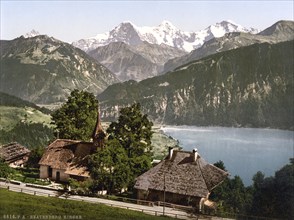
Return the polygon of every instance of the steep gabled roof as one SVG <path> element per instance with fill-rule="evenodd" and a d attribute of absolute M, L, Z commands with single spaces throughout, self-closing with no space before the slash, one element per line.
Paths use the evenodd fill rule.
<path fill-rule="evenodd" d="M 104 146 L 104 142 L 106 135 L 102 128 L 100 116 L 99 110 L 98 108 L 97 114 L 97 118 L 95 127 L 92 135 L 93 143 L 96 146 L 100 148 L 102 148 Z"/>
<path fill-rule="evenodd" d="M 69 169 L 73 172 L 76 172 L 75 168 L 85 171 L 85 157 L 93 153 L 97 148 L 90 142 L 85 142 L 73 140 L 61 139 L 57 139 L 48 146 L 45 151 L 40 161 L 39 160 L 39 165 L 43 165 L 50 166 L 57 169 L 65 169 L 65 170 Z"/>
<path fill-rule="evenodd" d="M 228 173 L 208 163 L 198 154 L 196 161 L 195 161 L 193 152 L 179 151 L 173 151 L 172 158 L 170 159 L 167 158 L 151 169 L 137 178 L 135 186 L 136 189 L 149 190 L 149 189 L 153 190 L 164 191 L 164 184 L 165 186 L 165 191 L 167 192 L 191 196 L 203 197 L 207 197 L 210 191 L 224 180 L 228 174 Z"/>
<path fill-rule="evenodd" d="M 8 143 L 10 144 L 0 146 L 0 158 L 1 158 L 8 162 L 11 162 L 17 159 L 30 153 L 30 150 L 29 150 L 25 147 L 19 144 L 19 143 L 14 142 L 12 143 Z"/>

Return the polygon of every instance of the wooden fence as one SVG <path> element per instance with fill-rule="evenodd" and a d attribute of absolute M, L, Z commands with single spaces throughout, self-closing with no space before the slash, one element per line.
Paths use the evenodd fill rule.
<path fill-rule="evenodd" d="M 178 219 L 196 219 L 200 218 L 204 219 L 210 219 L 214 218 L 221 219 L 231 219 L 254 220 L 278 220 L 280 219 L 267 217 L 244 215 L 240 214 L 228 213 L 223 213 L 221 214 L 217 213 L 214 216 L 201 214 L 197 214 L 193 211 L 192 207 L 182 206 L 169 203 L 164 203 L 159 201 L 157 202 L 153 202 L 142 200 L 138 200 L 129 198 L 112 196 L 87 197 L 81 198 L 76 198 L 69 196 L 71 195 L 64 191 L 53 191 L 43 192 L 35 190 L 29 189 L 24 188 L 20 186 L 18 187 L 6 185 L 1 185 L 0 183 L 0 188 L 5 188 L 12 191 L 25 193 L 38 196 L 55 197 L 61 198 L 98 204 L 102 204 L 107 205 L 112 207 L 123 208 L 130 210 L 139 211 L 143 213 L 149 214 L 157 216 L 161 216 L 163 215 L 171 217 Z M 186 214 L 181 214 L 148 209 L 141 208 L 133 206 L 129 203 L 136 205 L 138 204 L 148 206 L 163 206 L 187 212 Z M 124 202 L 124 204 L 116 204 L 108 202 L 102 202 L 91 200 L 97 198 L 105 199 L 109 201 L 114 201 Z"/>
<path fill-rule="evenodd" d="M 163 215 L 171 217 L 178 219 L 198 219 L 200 215 L 196 215 L 192 213 L 190 214 L 182 214 L 167 212 L 159 211 L 148 209 L 141 208 L 129 205 L 126 202 L 124 205 L 111 203 L 106 203 L 87 199 L 70 197 L 67 193 L 58 194 L 58 192 L 53 193 L 53 192 L 49 193 L 38 191 L 33 190 L 19 187 L 10 186 L 6 186 L 0 185 L 0 188 L 4 188 L 9 190 L 11 191 L 24 193 L 32 195 L 41 196 L 51 197 L 55 197 L 72 200 L 77 201 L 87 202 L 97 204 L 102 204 L 107 205 L 113 207 L 122 208 L 130 210 L 138 211 L 147 214 L 149 214 L 157 216 L 161 216 Z"/>

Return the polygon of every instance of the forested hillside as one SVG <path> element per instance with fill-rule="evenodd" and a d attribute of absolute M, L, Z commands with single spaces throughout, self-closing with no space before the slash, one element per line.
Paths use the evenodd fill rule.
<path fill-rule="evenodd" d="M 166 124 L 180 124 L 204 126 L 212 125 L 217 126 L 269 127 L 274 128 L 293 129 L 293 40 L 276 44 L 262 43 L 218 53 L 192 62 L 164 75 L 139 82 L 131 81 L 110 86 L 98 97 L 101 104 L 102 115 L 109 120 L 117 116 L 117 110 L 134 102 L 140 102 L 144 111 L 155 121 Z"/>
<path fill-rule="evenodd" d="M 44 147 L 54 138 L 53 133 L 52 126 L 50 125 L 51 121 L 50 110 L 43 108 L 38 107 L 34 104 L 16 97 L 4 93 L 0 93 L 0 145 L 5 144 L 12 142 L 17 142 L 31 149 L 38 147 Z"/>
<path fill-rule="evenodd" d="M 45 114 L 50 114 L 51 112 L 50 110 L 42 107 L 40 107 L 35 104 L 28 101 L 26 101 L 22 99 L 15 96 L 13 96 L 3 92 L 0 92 L 0 106 L 6 106 L 23 107 L 31 107 L 44 113 Z"/>

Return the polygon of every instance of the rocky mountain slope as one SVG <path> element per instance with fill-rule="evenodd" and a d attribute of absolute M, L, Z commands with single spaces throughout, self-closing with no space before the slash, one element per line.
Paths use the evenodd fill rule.
<path fill-rule="evenodd" d="M 190 63 L 164 75 L 144 80 L 140 82 L 130 81 L 113 85 L 109 87 L 102 93 L 98 97 L 101 106 L 102 116 L 106 119 L 112 119 L 117 116 L 119 109 L 134 102 L 140 102 L 144 111 L 155 121 L 166 124 L 172 124 L 227 126 L 271 127 L 276 128 L 293 129 L 293 62 L 294 40 L 275 44 L 259 43 L 215 54 Z"/>
<path fill-rule="evenodd" d="M 45 35 L 37 35 L 39 36 L 25 38 L 23 36 L 10 41 L 1 41 L 0 80 L 0 91 L 7 93 L 38 104 L 47 104 L 61 102 L 65 101 L 71 90 L 75 89 L 86 90 L 97 94 L 101 92 L 108 86 L 119 81 L 113 73 L 92 58 L 83 51 L 71 45 Z"/>
<path fill-rule="evenodd" d="M 89 51 L 97 48 L 98 47 L 107 45 L 113 42 L 123 42 L 129 45 L 137 45 L 145 41 L 151 44 L 155 44 L 159 45 L 164 44 L 188 52 L 203 45 L 203 43 L 215 37 L 222 37 L 225 33 L 234 32 L 242 32 L 257 33 L 258 30 L 251 28 L 247 29 L 231 21 L 223 21 L 214 25 L 212 25 L 203 30 L 195 32 L 186 32 L 181 30 L 174 26 L 170 21 L 164 21 L 156 27 L 139 27 L 134 24 L 130 22 L 124 22 L 120 24 L 110 31 L 102 34 L 98 34 L 97 36 L 73 42 L 73 45 L 85 51 Z"/>
<path fill-rule="evenodd" d="M 214 38 L 204 43 L 203 46 L 192 51 L 189 54 L 169 60 L 164 66 L 164 73 L 173 70 L 177 67 L 190 62 L 215 53 L 228 50 L 251 45 L 257 43 L 265 43 L 263 42 L 275 43 L 294 39 L 294 21 L 279 21 L 263 31 L 257 34 L 244 33 L 240 32 L 229 33 L 219 38 Z"/>
<path fill-rule="evenodd" d="M 182 56 L 187 53 L 183 51 L 163 44 L 161 45 L 151 44 L 147 42 L 143 42 L 135 46 L 131 45 L 121 42 L 114 42 L 105 46 L 99 47 L 93 50 L 88 52 L 88 54 L 112 71 L 120 80 L 125 81 L 132 79 L 138 81 L 158 75 L 163 69 L 164 63 L 168 61 L 169 59 L 177 57 Z"/>

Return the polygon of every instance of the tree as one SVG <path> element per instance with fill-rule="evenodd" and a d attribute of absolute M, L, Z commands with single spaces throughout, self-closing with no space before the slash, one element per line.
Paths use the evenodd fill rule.
<path fill-rule="evenodd" d="M 44 147 L 38 147 L 33 149 L 32 149 L 30 153 L 29 158 L 27 162 L 27 166 L 30 167 L 36 168 L 39 167 L 39 164 L 38 164 L 44 152 Z"/>
<path fill-rule="evenodd" d="M 5 162 L 1 157 L 0 159 L 0 177 L 4 178 L 8 178 L 10 174 L 14 173 L 14 170 L 6 163 Z"/>
<path fill-rule="evenodd" d="M 141 114 L 140 104 L 135 104 L 131 106 L 121 109 L 119 118 L 117 122 L 112 122 L 107 130 L 108 135 L 108 139 L 105 143 L 105 147 L 90 157 L 89 166 L 92 178 L 95 180 L 93 188 L 94 191 L 98 189 L 106 189 L 109 194 L 119 191 L 123 188 L 128 187 L 129 189 L 133 187 L 135 178 L 148 170 L 151 166 L 152 154 L 151 149 L 152 151 L 151 141 L 152 133 L 151 129 L 153 124 L 148 120 L 147 115 Z"/>
<path fill-rule="evenodd" d="M 283 167 L 278 171 L 275 174 L 275 186 L 273 190 L 275 193 L 275 199 L 276 203 L 275 210 L 276 216 L 289 219 L 294 219 L 294 162 L 292 157 L 290 160 L 290 164 L 288 164 Z"/>
<path fill-rule="evenodd" d="M 217 161 L 215 164 L 214 162 L 214 166 L 218 167 L 218 168 L 222 169 L 222 170 L 227 172 L 227 171 L 225 167 L 224 162 L 221 160 Z"/>
<path fill-rule="evenodd" d="M 275 194 L 274 179 L 273 177 L 269 177 L 265 178 L 263 173 L 259 171 L 253 177 L 253 195 L 252 204 L 251 208 L 250 213 L 251 214 L 259 216 L 264 216 L 273 217 L 275 204 Z"/>
<path fill-rule="evenodd" d="M 239 176 L 234 176 L 233 180 L 228 177 L 224 180 L 222 184 L 213 190 L 210 196 L 211 199 L 217 202 L 219 207 L 218 207 L 220 212 L 239 213 L 245 214 L 250 207 L 251 207 L 252 196 L 250 189 L 245 187 L 242 180 Z M 219 161 L 214 164 L 214 165 L 221 169 L 225 171 L 227 171 L 223 162 L 224 161 Z"/>
<path fill-rule="evenodd" d="M 73 90 L 70 95 L 66 103 L 62 105 L 60 109 L 56 110 L 52 115 L 53 124 L 56 125 L 55 133 L 59 133 L 60 138 L 81 140 L 88 141 L 91 137 L 93 130 L 95 126 L 97 116 L 98 102 L 93 94 L 85 91 Z"/>
<path fill-rule="evenodd" d="M 92 186 L 93 191 L 103 190 L 107 190 L 107 193 L 110 194 L 118 192 L 123 188 L 127 187 L 130 177 L 130 168 L 128 165 L 128 158 L 125 149 L 121 145 L 117 139 L 113 139 L 105 142 L 105 148 L 101 149 L 95 154 L 90 157 L 89 163 L 89 167 L 94 183 Z"/>
<path fill-rule="evenodd" d="M 153 134 L 152 130 L 153 122 L 149 121 L 147 115 L 143 115 L 141 112 L 141 107 L 139 103 L 136 103 L 129 107 L 121 109 L 119 119 L 118 117 L 118 122 L 112 122 L 106 132 L 109 134 L 109 140 L 116 139 L 125 150 L 129 159 L 129 165 L 131 169 L 131 174 L 134 178 L 148 170 L 151 167 L 152 155 L 151 149 L 152 151 L 151 139 Z"/>
<path fill-rule="evenodd" d="M 263 173 L 259 172 L 256 173 L 253 178 L 253 193 L 252 206 L 250 212 L 250 214 L 267 217 L 272 217 L 290 219 L 294 219 L 294 164 L 292 159 L 290 159 L 290 164 L 286 165 L 276 172 L 274 177 L 265 177 Z"/>

